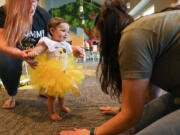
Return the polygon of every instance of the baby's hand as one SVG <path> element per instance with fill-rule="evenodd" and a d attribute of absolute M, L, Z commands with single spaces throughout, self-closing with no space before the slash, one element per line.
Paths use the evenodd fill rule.
<path fill-rule="evenodd" d="M 29 51 L 28 54 L 28 56 L 32 58 L 38 56 L 38 53 L 35 51 Z"/>
<path fill-rule="evenodd" d="M 73 53 L 74 57 L 79 58 L 83 58 L 84 57 L 83 50 L 82 52 L 83 47 L 79 46 L 72 46 Z"/>

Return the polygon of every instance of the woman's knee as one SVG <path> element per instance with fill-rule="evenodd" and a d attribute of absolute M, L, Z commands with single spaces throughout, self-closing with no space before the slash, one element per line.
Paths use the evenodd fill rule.
<path fill-rule="evenodd" d="M 161 96 L 162 90 L 162 89 L 155 85 L 151 84 L 150 88 L 147 94 L 146 100 L 146 104 L 147 103 L 153 100 L 154 99 L 155 99 Z"/>

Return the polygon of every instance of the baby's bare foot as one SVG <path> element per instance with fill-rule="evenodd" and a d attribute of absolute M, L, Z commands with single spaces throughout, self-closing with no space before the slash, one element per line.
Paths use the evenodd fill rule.
<path fill-rule="evenodd" d="M 59 121 L 63 119 L 58 115 L 55 113 L 51 114 L 50 115 L 51 119 L 54 121 Z"/>
<path fill-rule="evenodd" d="M 71 110 L 67 107 L 63 107 L 59 108 L 59 111 L 69 113 Z"/>

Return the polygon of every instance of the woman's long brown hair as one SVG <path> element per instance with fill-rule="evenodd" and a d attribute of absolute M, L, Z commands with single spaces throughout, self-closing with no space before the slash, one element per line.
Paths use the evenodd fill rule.
<path fill-rule="evenodd" d="M 4 28 L 4 35 L 7 42 L 9 46 L 15 46 L 18 41 L 19 43 L 22 39 L 25 33 L 29 32 L 31 28 L 32 24 L 32 22 L 30 18 L 30 12 L 32 3 L 31 0 L 6 0 L 5 8 L 6 14 L 6 16 Z"/>
<path fill-rule="evenodd" d="M 96 19 L 95 24 L 95 25 L 101 36 L 100 51 L 100 59 L 98 68 L 97 73 L 100 71 L 100 80 L 102 91 L 106 93 L 106 94 L 110 94 L 113 97 L 117 97 L 115 98 L 119 99 L 122 88 L 122 82 L 120 72 L 120 66 L 118 61 L 119 55 L 118 57 L 119 44 L 121 37 L 121 33 L 126 26 L 133 22 L 133 18 L 127 14 L 127 10 L 125 6 L 121 1 L 122 0 L 106 0 L 105 4 L 101 9 L 99 14 Z"/>

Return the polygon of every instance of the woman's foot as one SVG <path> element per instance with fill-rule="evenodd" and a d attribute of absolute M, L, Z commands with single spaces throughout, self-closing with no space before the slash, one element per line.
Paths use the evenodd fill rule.
<path fill-rule="evenodd" d="M 67 113 L 70 113 L 71 110 L 67 107 L 63 107 L 65 106 L 61 107 L 60 106 L 59 111 Z"/>
<path fill-rule="evenodd" d="M 15 108 L 15 99 L 11 97 L 10 99 L 6 100 L 2 107 L 2 108 L 9 109 Z"/>
<path fill-rule="evenodd" d="M 50 116 L 53 121 L 59 121 L 63 119 L 58 115 L 59 114 L 54 113 L 52 114 L 50 114 Z"/>
<path fill-rule="evenodd" d="M 113 115 L 114 115 L 120 112 L 120 108 L 118 107 L 100 107 L 99 110 L 102 111 L 102 114 Z"/>

